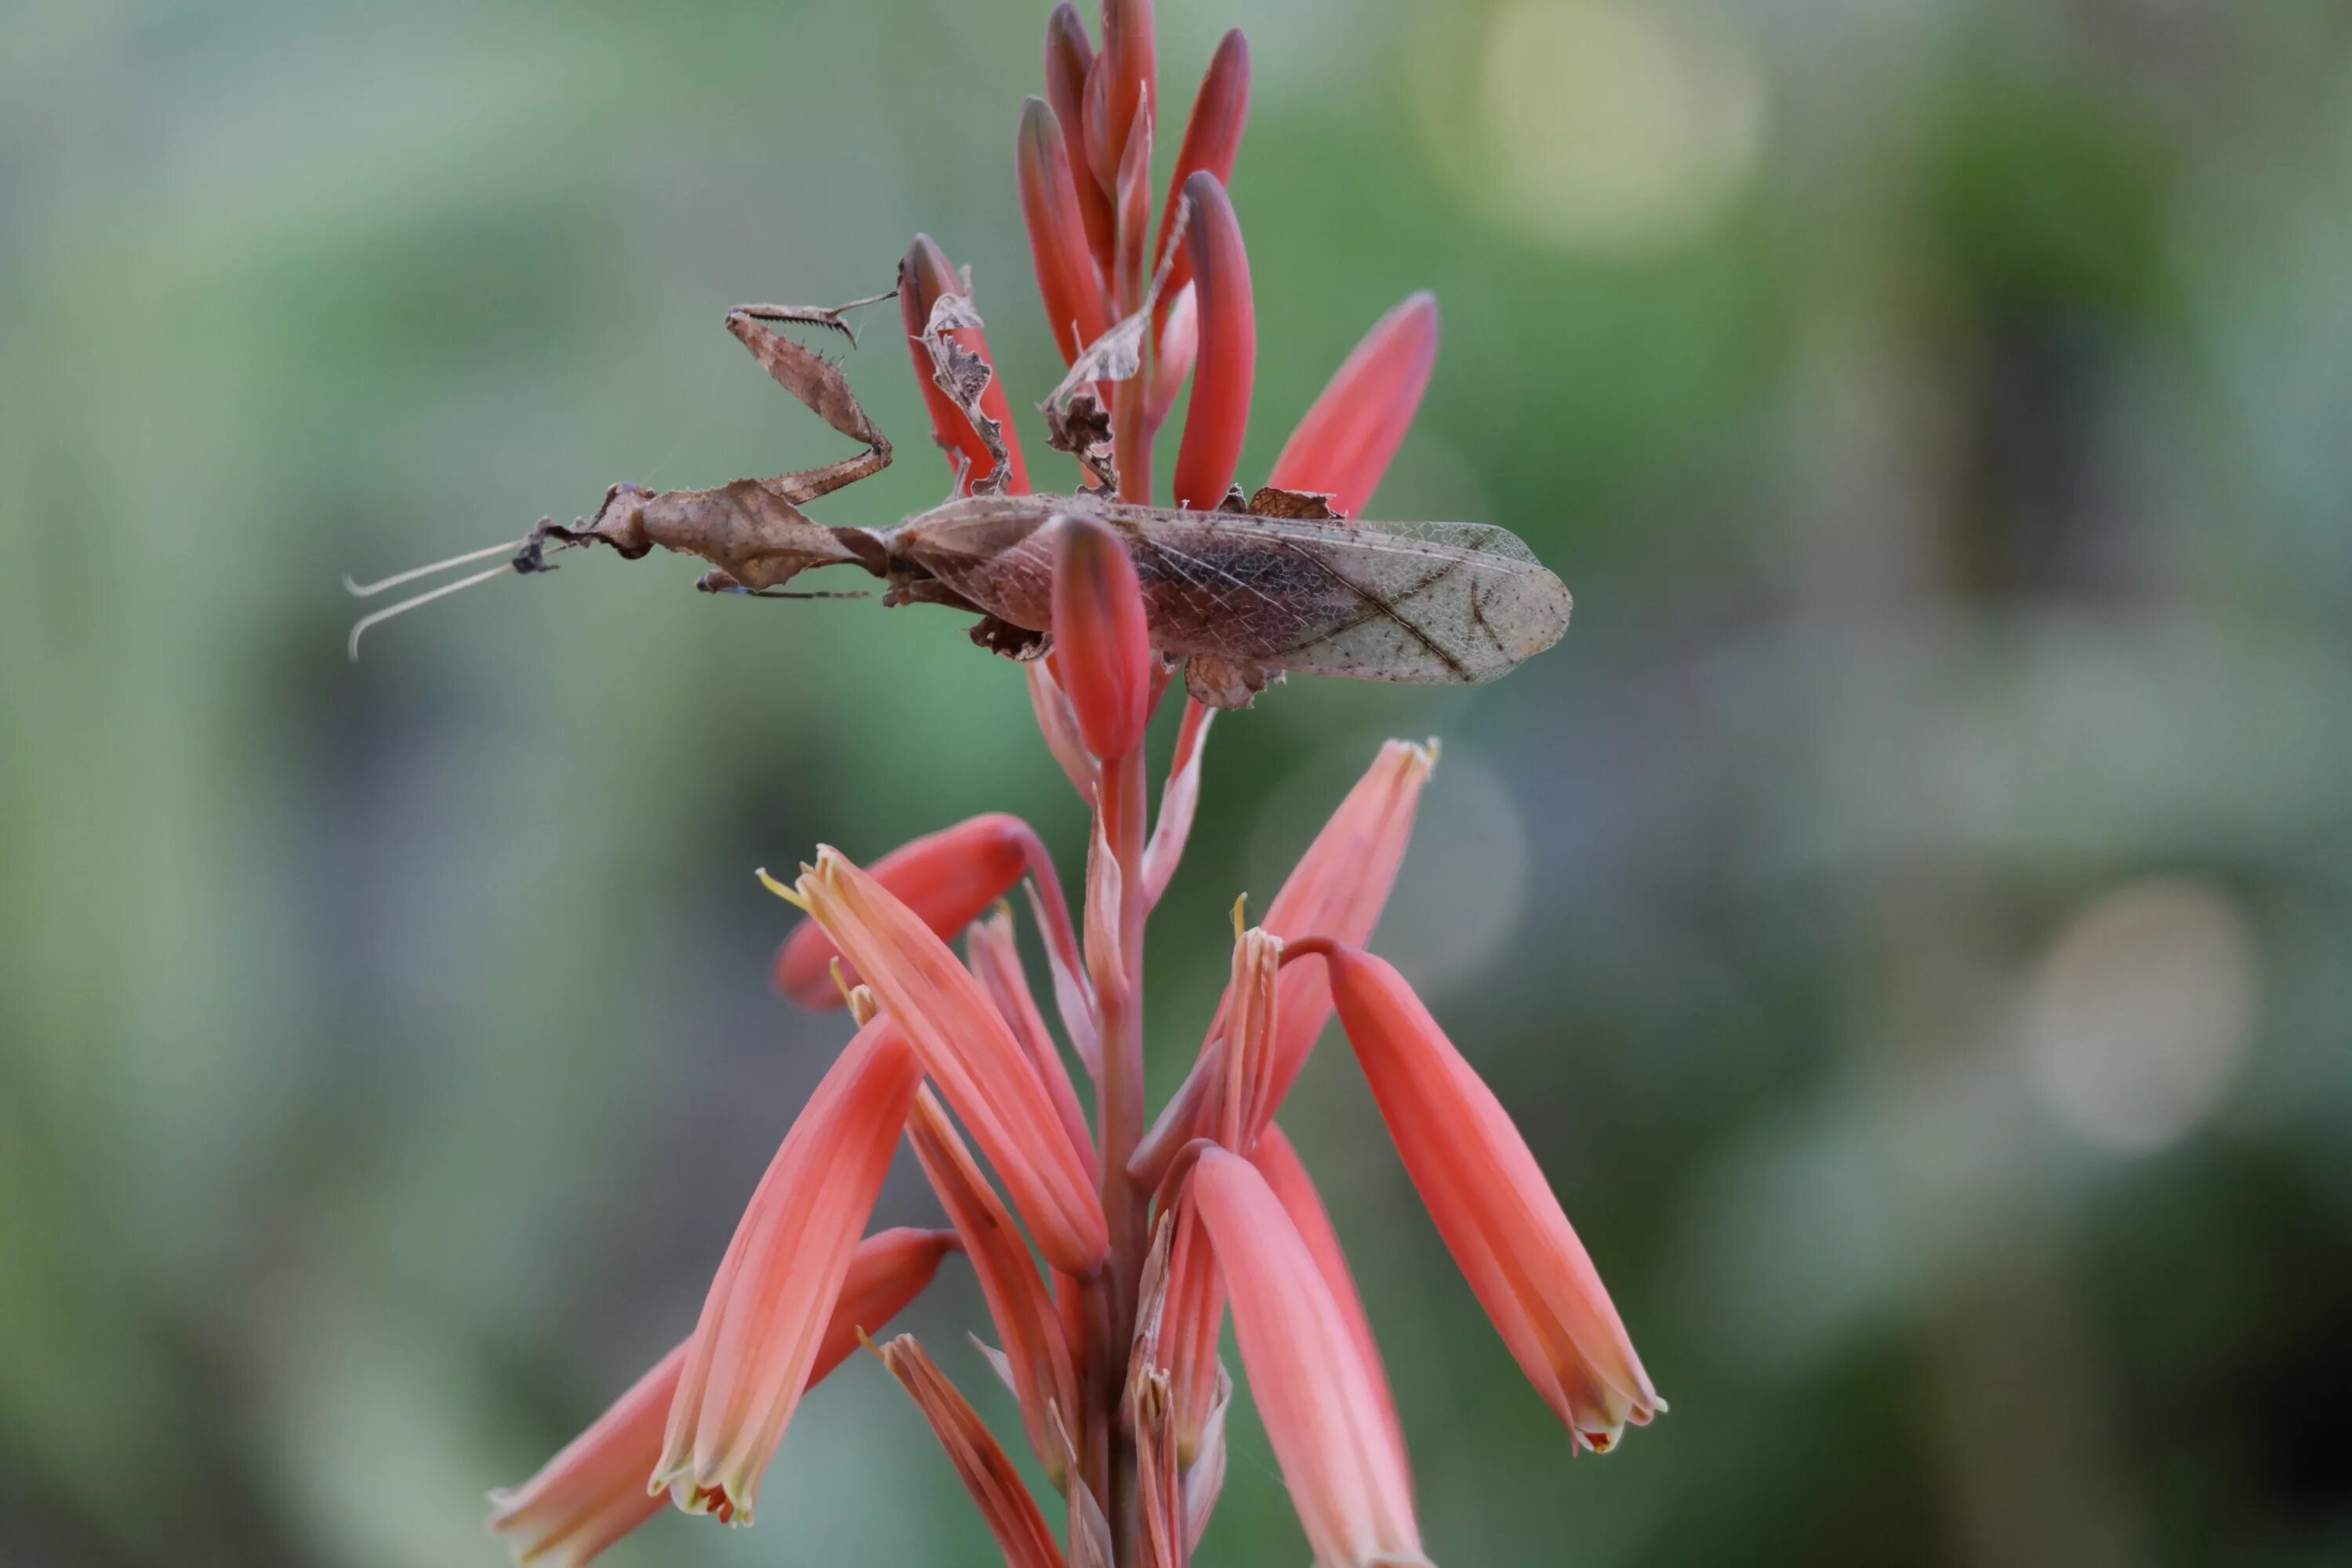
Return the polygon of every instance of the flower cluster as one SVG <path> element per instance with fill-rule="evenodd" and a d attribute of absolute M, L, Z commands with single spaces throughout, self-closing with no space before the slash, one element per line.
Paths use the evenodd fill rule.
<path fill-rule="evenodd" d="M 1335 1010 L 1414 1186 L 1505 1343 L 1580 1446 L 1600 1451 L 1663 1407 L 1591 1264 L 1509 1117 L 1393 968 L 1365 950 L 1398 870 L 1435 750 L 1390 742 L 1252 927 L 1237 905 L 1232 976 L 1184 1085 L 1147 1130 L 1141 1002 L 1147 918 L 1178 867 L 1199 800 L 1211 710 L 1188 699 L 1153 814 L 1144 742 L 1170 675 L 1150 644 L 1134 565 L 1109 529 L 1076 517 L 1055 524 L 1051 652 L 1024 665 L 1043 736 L 1093 814 L 1078 918 L 1037 835 L 1015 816 L 978 816 L 861 868 L 830 847 L 779 892 L 808 914 L 777 955 L 778 987 L 806 1007 L 846 1006 L 859 1029 L 783 1141 L 719 1268 L 694 1332 L 527 1484 L 496 1496 L 492 1523 L 523 1561 L 581 1564 L 672 1501 L 742 1525 L 802 1394 L 865 1342 L 916 1400 L 1013 1568 L 1181 1568 L 1218 1500 L 1233 1383 L 1217 1354 L 1229 1310 L 1245 1375 L 1319 1568 L 1424 1562 L 1403 1435 L 1356 1287 L 1318 1193 L 1276 1116 Z M 1045 97 L 1024 107 L 1015 157 L 1038 282 L 1064 359 L 1097 381 L 1119 496 L 1152 500 L 1151 441 L 1188 382 L 1192 390 L 1168 496 L 1179 506 L 1216 506 L 1232 485 L 1249 413 L 1257 339 L 1247 258 L 1226 188 L 1249 101 L 1250 56 L 1240 32 L 1224 37 L 1197 93 L 1152 240 L 1150 163 L 1160 99 L 1148 0 L 1106 0 L 1099 48 L 1068 4 L 1048 24 Z M 1297 427 L 1270 479 L 1354 514 L 1377 486 L 1417 409 L 1437 345 L 1433 301 L 1415 296 L 1375 326 Z M 998 1343 L 986 1351 L 1058 1500 L 1058 1529 L 964 1395 L 914 1339 L 867 1340 L 925 1287 L 951 1250 L 977 1274 Z M 938 245 L 919 236 L 902 264 L 899 298 L 937 435 L 962 484 L 1028 491 L 1027 465 L 993 374 L 972 412 L 936 381 L 920 339 L 940 299 L 970 289 Z M 938 1195 L 950 1228 L 863 1234 L 901 1136 Z M 1024 885 L 1040 932 L 1062 1039 L 1028 987 L 1007 897 Z M 1120 364 L 1094 351 L 1122 331 L 1134 344 Z M 987 363 L 980 328 L 956 326 L 956 341 Z"/>

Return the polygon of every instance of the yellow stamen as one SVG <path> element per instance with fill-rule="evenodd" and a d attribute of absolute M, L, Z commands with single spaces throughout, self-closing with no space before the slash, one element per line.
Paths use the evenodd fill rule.
<path fill-rule="evenodd" d="M 828 969 L 830 976 L 845 1004 L 854 1004 L 853 986 L 847 979 L 845 965 L 840 956 L 836 953 L 829 962 Z"/>
<path fill-rule="evenodd" d="M 1233 929 L 1236 942 L 1240 941 L 1246 929 L 1247 907 L 1247 895 L 1245 891 L 1237 898 L 1232 911 Z"/>
<path fill-rule="evenodd" d="M 763 866 L 755 869 L 756 876 L 768 891 L 801 910 L 804 914 L 809 912 L 809 906 L 796 889 L 772 876 Z"/>

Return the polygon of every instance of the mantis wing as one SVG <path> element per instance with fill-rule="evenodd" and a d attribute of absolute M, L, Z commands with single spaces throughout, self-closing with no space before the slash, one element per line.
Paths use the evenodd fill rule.
<path fill-rule="evenodd" d="M 1160 511 L 1135 531 L 1131 547 L 1161 648 L 1286 670 L 1412 684 L 1469 684 L 1490 680 L 1558 641 L 1569 624 L 1571 595 L 1516 536 L 1499 528 L 1468 523 L 1349 524 L 1344 521 Z"/>
<path fill-rule="evenodd" d="M 1559 639 L 1570 616 L 1570 592 L 1514 535 L 1499 528 L 1466 523 L 1353 524 L 1335 520 L 1136 507 L 1083 498 L 997 497 L 953 502 L 893 531 L 890 548 L 975 605 L 1018 626 L 1048 629 L 1055 516 L 1082 510 L 1119 531 L 1138 570 L 1155 647 L 1164 653 L 1258 668 L 1417 684 L 1471 684 L 1494 679 Z"/>

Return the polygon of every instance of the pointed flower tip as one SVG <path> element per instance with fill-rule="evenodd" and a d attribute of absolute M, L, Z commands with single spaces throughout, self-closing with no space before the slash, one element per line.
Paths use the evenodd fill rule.
<path fill-rule="evenodd" d="M 1137 573 L 1127 548 L 1112 528 L 1089 517 L 1073 516 L 1063 520 L 1057 531 L 1052 604 L 1055 659 L 1087 751 L 1101 760 L 1124 757 L 1140 744 L 1150 716 L 1152 657 L 1147 618 Z"/>
<path fill-rule="evenodd" d="M 1355 946 L 1322 943 L 1339 1015 L 1408 1173 L 1468 1282 L 1529 1380 L 1583 1446 L 1601 1452 L 1613 1447 L 1624 1425 L 1644 1425 L 1662 1406 L 1597 1271 L 1514 1122 L 1391 965 Z"/>
<path fill-rule="evenodd" d="M 1411 297 L 1376 324 L 1349 356 L 1301 421 L 1276 463 L 1271 482 L 1279 487 L 1332 495 L 1334 509 L 1349 517 L 1360 517 L 1387 470 L 1416 416 L 1435 362 L 1439 338 L 1439 312 L 1434 296 L 1424 290 Z"/>

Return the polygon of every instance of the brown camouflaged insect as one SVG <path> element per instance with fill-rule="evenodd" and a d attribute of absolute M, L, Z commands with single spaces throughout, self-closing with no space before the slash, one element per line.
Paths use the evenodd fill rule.
<path fill-rule="evenodd" d="M 1119 502 L 1112 484 L 1067 494 L 971 493 L 885 528 L 821 524 L 802 507 L 888 466 L 892 447 L 866 414 L 839 366 L 766 323 L 793 322 L 833 330 L 856 342 L 844 312 L 892 298 L 896 291 L 834 309 L 756 305 L 731 310 L 726 324 L 780 384 L 866 451 L 816 469 L 700 490 L 655 491 L 614 484 L 593 517 L 564 526 L 544 519 L 529 537 L 349 589 L 364 597 L 453 566 L 514 552 L 511 560 L 363 618 L 351 632 L 352 657 L 367 628 L 431 600 L 503 574 L 550 571 L 549 550 L 603 544 L 633 560 L 658 546 L 707 562 L 704 591 L 777 597 L 841 596 L 784 591 L 802 572 L 831 564 L 856 565 L 885 582 L 884 605 L 935 604 L 978 613 L 974 642 L 1017 659 L 1042 653 L 1049 635 L 1054 528 L 1080 514 L 1108 523 L 1126 543 L 1143 589 L 1153 647 L 1168 659 L 1185 661 L 1187 688 L 1199 700 L 1222 709 L 1246 705 L 1269 680 L 1289 671 L 1423 685 L 1474 684 L 1495 679 L 1559 640 L 1570 622 L 1571 595 L 1512 532 L 1473 523 L 1354 521 L 1334 514 L 1321 497 L 1265 488 L 1245 500 L 1236 488 L 1218 510 L 1187 510 Z M 980 408 L 991 369 L 949 334 L 980 323 L 967 296 L 942 295 L 919 339 L 933 357 L 934 377 L 998 459 L 991 478 L 1000 488 L 1006 471 L 1001 429 Z M 1115 330 L 1083 355 L 1045 408 L 1058 447 L 1076 453 L 1100 482 L 1106 447 L 1087 438 L 1097 383 L 1132 374 L 1132 346 Z"/>

